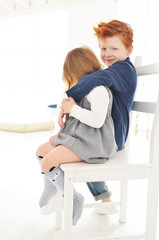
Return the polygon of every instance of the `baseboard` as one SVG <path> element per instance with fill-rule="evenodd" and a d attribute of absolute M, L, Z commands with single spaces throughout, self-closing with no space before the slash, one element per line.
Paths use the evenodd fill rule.
<path fill-rule="evenodd" d="M 0 131 L 4 131 L 15 132 L 24 133 L 35 132 L 51 130 L 51 122 L 39 122 L 41 123 L 37 122 L 39 123 L 31 123 L 23 124 L 7 123 L 0 123 Z"/>

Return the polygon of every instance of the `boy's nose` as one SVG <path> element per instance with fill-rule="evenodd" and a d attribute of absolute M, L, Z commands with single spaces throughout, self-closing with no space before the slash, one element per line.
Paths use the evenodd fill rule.
<path fill-rule="evenodd" d="M 107 57 L 112 55 L 112 52 L 109 50 L 108 49 L 105 53 L 106 58 Z"/>

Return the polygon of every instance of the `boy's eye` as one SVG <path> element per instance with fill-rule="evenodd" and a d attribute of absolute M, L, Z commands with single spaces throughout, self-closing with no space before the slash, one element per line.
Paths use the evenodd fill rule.
<path fill-rule="evenodd" d="M 107 49 L 105 48 L 100 49 L 103 51 L 104 51 Z"/>
<path fill-rule="evenodd" d="M 118 48 L 113 48 L 114 51 L 118 50 L 116 49 Z"/>

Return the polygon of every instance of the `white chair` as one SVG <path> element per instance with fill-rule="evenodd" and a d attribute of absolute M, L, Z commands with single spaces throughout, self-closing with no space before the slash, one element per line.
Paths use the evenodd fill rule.
<path fill-rule="evenodd" d="M 72 228 L 73 184 L 77 182 L 92 182 L 94 181 L 119 180 L 121 184 L 120 197 L 120 201 L 117 203 L 96 203 L 99 204 L 107 204 L 108 207 L 114 205 L 119 206 L 119 220 L 122 224 L 126 222 L 127 196 L 128 180 L 135 179 L 148 179 L 147 198 L 147 205 L 146 220 L 145 233 L 138 235 L 123 237 L 109 238 L 111 237 L 97 238 L 95 239 L 123 240 L 136 240 L 134 239 L 156 240 L 157 214 L 158 201 L 159 183 L 159 95 L 156 103 L 140 102 L 134 102 L 132 110 L 135 111 L 150 113 L 154 113 L 154 117 L 150 141 L 148 161 L 142 162 L 138 159 L 132 159 L 132 155 L 129 151 L 129 143 L 124 150 L 117 152 L 117 154 L 104 164 L 88 164 L 84 162 L 68 164 L 62 164 L 61 167 L 65 174 L 64 208 L 64 239 L 68 240 L 72 240 Z M 145 66 L 136 67 L 138 76 L 154 74 L 155 73 L 159 73 L 159 63 Z M 56 228 L 59 229 L 62 227 L 62 198 L 60 192 L 58 195 L 56 218 Z M 94 207 L 95 203 L 91 206 Z"/>

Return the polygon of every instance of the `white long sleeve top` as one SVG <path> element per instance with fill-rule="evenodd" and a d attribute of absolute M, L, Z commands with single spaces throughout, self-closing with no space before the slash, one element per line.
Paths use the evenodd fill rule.
<path fill-rule="evenodd" d="M 77 119 L 81 122 L 89 126 L 96 128 L 100 128 L 104 124 L 106 116 L 109 103 L 109 95 L 107 90 L 106 87 L 102 86 L 97 86 L 99 87 L 95 87 L 86 97 L 90 103 L 91 107 L 91 110 L 89 110 L 82 108 L 76 104 L 73 106 L 71 111 L 70 116 L 71 116 Z"/>

